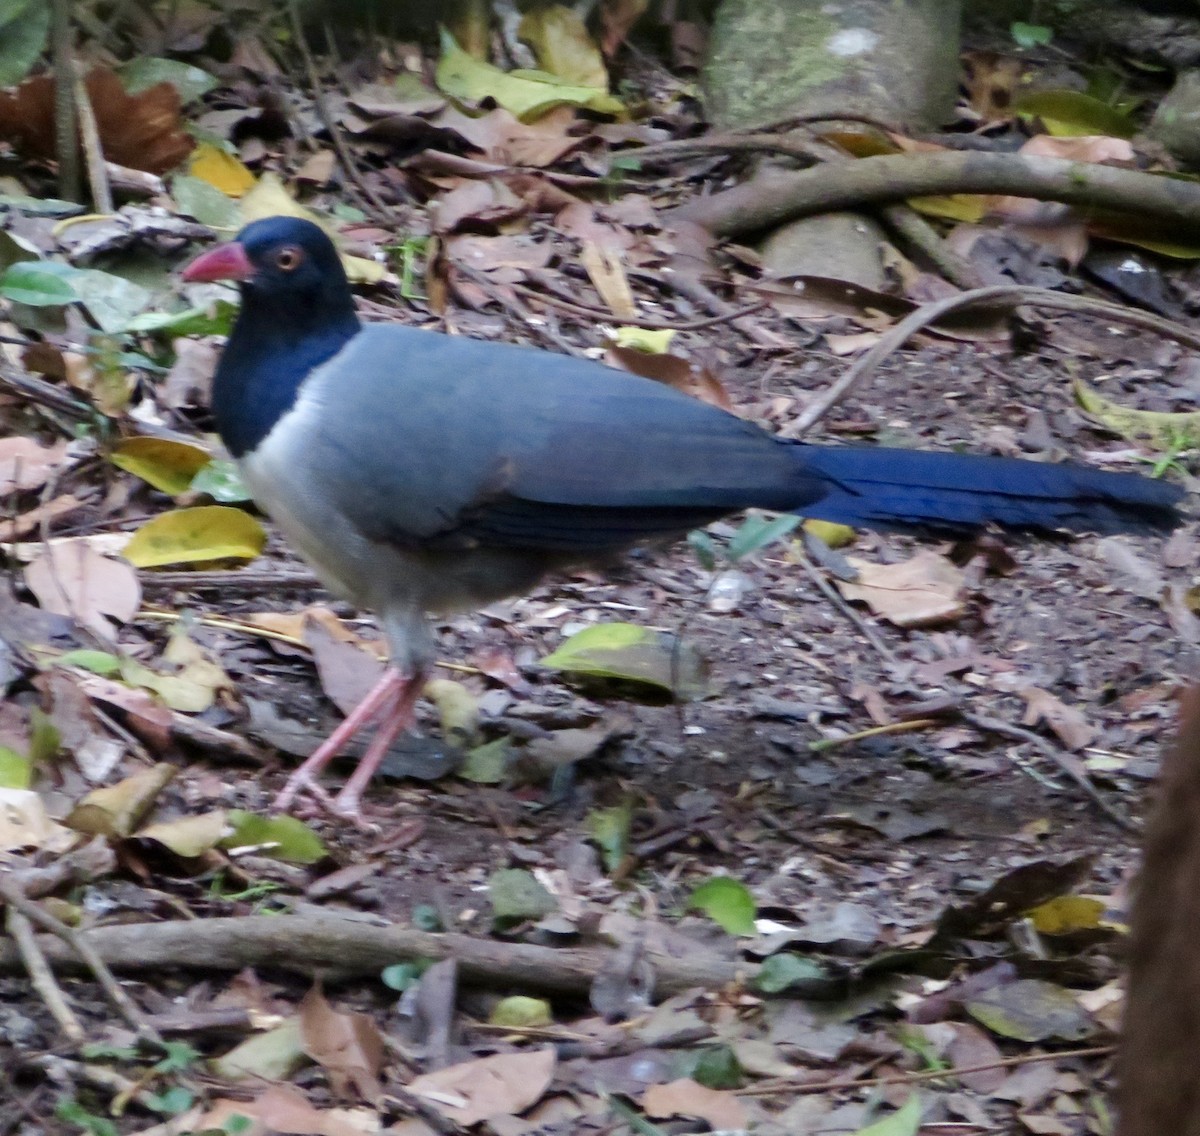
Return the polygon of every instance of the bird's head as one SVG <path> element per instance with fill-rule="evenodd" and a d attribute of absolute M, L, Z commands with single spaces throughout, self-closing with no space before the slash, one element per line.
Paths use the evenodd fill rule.
<path fill-rule="evenodd" d="M 296 217 L 278 216 L 255 221 L 245 227 L 233 241 L 203 253 L 185 268 L 182 275 L 184 282 L 237 281 L 248 306 L 265 307 L 311 321 L 324 313 L 340 318 L 354 307 L 345 272 L 333 242 L 316 224 Z"/>

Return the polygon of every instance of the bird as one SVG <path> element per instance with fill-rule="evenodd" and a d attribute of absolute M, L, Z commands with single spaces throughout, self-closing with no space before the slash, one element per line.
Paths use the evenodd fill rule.
<path fill-rule="evenodd" d="M 790 440 L 669 386 L 583 358 L 386 322 L 362 323 L 336 247 L 321 227 L 304 219 L 279 215 L 251 222 L 231 241 L 202 252 L 181 273 L 186 282 L 231 281 L 240 289 L 241 305 L 213 378 L 211 409 L 215 426 L 254 500 L 333 592 L 376 614 L 390 653 L 389 665 L 368 695 L 289 777 L 273 806 L 286 811 L 303 791 L 337 815 L 363 824 L 362 795 L 392 743 L 413 721 L 415 705 L 436 655 L 429 616 L 473 609 L 531 589 L 548 573 L 571 566 L 604 565 L 636 545 L 677 537 L 729 514 L 753 507 L 876 530 L 948 536 L 970 534 L 990 526 L 1037 533 L 1166 531 L 1180 522 L 1181 488 L 1167 481 L 1066 463 L 863 445 L 819 445 Z M 375 722 L 375 734 L 336 797 L 323 790 L 317 777 L 349 741 Z"/>

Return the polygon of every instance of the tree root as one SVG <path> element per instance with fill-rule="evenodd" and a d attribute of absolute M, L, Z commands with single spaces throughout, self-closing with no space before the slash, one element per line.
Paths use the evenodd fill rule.
<path fill-rule="evenodd" d="M 173 966 L 235 972 L 246 967 L 272 967 L 310 976 L 321 972 L 330 978 L 375 975 L 385 967 L 408 958 L 456 959 L 463 982 L 491 987 L 514 986 L 553 993 L 586 996 L 596 975 L 612 962 L 613 950 L 602 948 L 563 949 L 483 939 L 455 933 L 437 934 L 319 913 L 301 915 L 233 917 L 187 921 L 117 925 L 81 932 L 81 937 L 112 970 L 144 972 Z M 757 964 L 721 959 L 699 949 L 683 957 L 646 956 L 656 970 L 655 996 L 664 997 L 695 987 L 714 989 L 755 978 Z M 42 935 L 35 940 L 43 956 L 57 969 L 81 970 L 79 955 L 59 939 Z M 10 972 L 21 967 L 20 955 L 12 943 L 0 943 L 0 970 Z"/>

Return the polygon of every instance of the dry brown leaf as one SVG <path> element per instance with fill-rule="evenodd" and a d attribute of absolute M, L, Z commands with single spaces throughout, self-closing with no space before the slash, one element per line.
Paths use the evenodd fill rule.
<path fill-rule="evenodd" d="M 42 446 L 34 439 L 23 436 L 0 438 L 0 497 L 6 498 L 15 491 L 35 489 L 43 485 L 62 463 L 66 455 L 68 443 L 64 439 L 52 446 Z"/>
<path fill-rule="evenodd" d="M 161 82 L 133 96 L 127 94 L 118 76 L 111 69 L 97 67 L 90 72 L 85 82 L 106 159 L 119 165 L 162 175 L 181 163 L 196 145 L 192 137 L 183 129 L 179 91 L 171 83 Z M 0 92 L 0 138 L 10 142 L 25 156 L 52 159 L 56 156 L 54 117 L 54 78 L 49 75 L 39 75 L 25 81 L 12 92 Z"/>
<path fill-rule="evenodd" d="M 620 251 L 610 245 L 595 241 L 584 241 L 580 259 L 594 288 L 608 306 L 608 310 L 621 319 L 635 319 L 638 307 L 634 301 L 634 289 L 629 287 L 629 278 L 625 276 L 624 266 L 620 261 Z"/>
<path fill-rule="evenodd" d="M 28 535 L 42 526 L 71 513 L 80 508 L 83 502 L 71 494 L 62 494 L 9 520 L 0 522 L 0 542 L 13 540 Z"/>
<path fill-rule="evenodd" d="M 87 544 L 51 544 L 24 570 L 25 581 L 44 610 L 72 617 L 104 639 L 111 639 L 115 633 L 112 621 L 126 622 L 137 612 L 141 597 L 141 588 L 135 569 L 127 562 L 106 557 Z"/>
<path fill-rule="evenodd" d="M 732 1092 L 710 1089 L 689 1078 L 682 1078 L 669 1083 L 649 1086 L 643 1096 L 643 1107 L 651 1118 L 684 1117 L 697 1117 L 707 1122 L 711 1128 L 718 1130 L 745 1130 L 748 1122 L 746 1111 L 740 1099 Z"/>
<path fill-rule="evenodd" d="M 1024 726 L 1033 726 L 1043 721 L 1058 737 L 1068 750 L 1080 750 L 1093 742 L 1097 736 L 1098 731 L 1088 723 L 1081 711 L 1064 703 L 1057 697 L 1042 689 L 1030 686 L 1020 689 L 1019 693 L 1028 705 L 1023 720 Z"/>
<path fill-rule="evenodd" d="M 473 229 L 492 228 L 520 217 L 527 211 L 527 204 L 502 182 L 494 181 L 465 181 L 436 200 L 430 210 L 430 218 L 433 231 L 440 234 L 447 234 L 468 225 Z"/>
<path fill-rule="evenodd" d="M 247 1136 L 265 1136 L 269 1133 L 287 1133 L 293 1136 L 363 1136 L 380 1130 L 378 1117 L 374 1112 L 361 1109 L 316 1109 L 300 1090 L 291 1085 L 279 1084 L 267 1087 L 259 1097 L 253 1101 L 222 1099 L 215 1100 L 209 1110 L 188 1127 L 188 1131 L 214 1130 L 227 1131 L 234 1130 L 228 1122 L 239 1116 L 251 1121 L 252 1127 L 244 1130 Z"/>
<path fill-rule="evenodd" d="M 649 352 L 613 345 L 607 349 L 605 361 L 610 365 L 675 388 L 688 395 L 732 413 L 736 411 L 721 381 L 709 368 L 675 355 Z"/>
<path fill-rule="evenodd" d="M 506 1053 L 459 1064 L 418 1077 L 408 1084 L 408 1090 L 428 1101 L 437 1111 L 464 1128 L 493 1117 L 508 1116 L 520 1113 L 542 1097 L 552 1080 L 556 1063 L 556 1053 L 551 1047 L 530 1052 Z"/>
<path fill-rule="evenodd" d="M 333 1009 L 319 988 L 313 987 L 300 1003 L 299 1014 L 304 1051 L 327 1071 L 334 1093 L 343 1097 L 351 1089 L 365 1100 L 374 1101 L 383 1092 L 379 1078 L 385 1050 L 382 1037 L 370 1016 L 364 1013 L 342 1013 Z"/>
<path fill-rule="evenodd" d="M 924 548 L 908 560 L 897 564 L 881 565 L 853 557 L 846 558 L 860 576 L 856 582 L 834 581 L 846 599 L 865 601 L 874 613 L 901 627 L 922 627 L 945 622 L 960 617 L 964 609 L 963 595 L 964 573 L 947 558 Z"/>

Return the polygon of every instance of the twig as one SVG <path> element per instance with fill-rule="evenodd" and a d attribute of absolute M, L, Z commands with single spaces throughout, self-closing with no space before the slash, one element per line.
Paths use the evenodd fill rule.
<path fill-rule="evenodd" d="M 964 289 L 977 289 L 983 286 L 983 280 L 976 268 L 965 258 L 957 254 L 926 219 L 909 205 L 898 203 L 881 207 L 878 212 L 889 227 L 914 249 L 923 255 L 942 276 L 958 287 Z"/>
<path fill-rule="evenodd" d="M 303 24 L 297 0 L 289 0 L 288 9 L 297 48 L 304 64 L 316 111 L 328 133 L 347 180 L 347 187 L 361 208 L 378 222 L 389 223 L 393 220 L 392 212 L 360 174 L 339 127 L 334 120 L 324 96 L 318 71 L 304 33 Z"/>
<path fill-rule="evenodd" d="M 71 0 L 51 0 L 51 48 L 55 80 L 54 96 L 56 151 L 58 166 L 58 195 L 68 201 L 79 202 L 81 195 L 75 92 L 73 81 Z"/>
<path fill-rule="evenodd" d="M 964 711 L 960 713 L 963 720 L 981 730 L 990 732 L 1032 745 L 1088 796 L 1101 812 L 1122 830 L 1133 833 L 1139 832 L 1139 826 L 1108 802 L 1083 774 L 1076 769 L 1045 739 L 1031 731 L 995 718 Z"/>
<path fill-rule="evenodd" d="M 1166 335 L 1191 348 L 1200 350 L 1200 332 L 1153 314 L 1086 297 L 1069 295 L 1021 285 L 998 285 L 958 294 L 918 308 L 888 331 L 823 394 L 810 403 L 801 414 L 780 433 L 788 437 L 798 437 L 804 434 L 860 382 L 918 331 L 963 308 L 981 304 L 992 304 L 998 307 L 1013 308 L 1024 305 L 1091 314 Z"/>
<path fill-rule="evenodd" d="M 836 607 L 843 616 L 854 625 L 883 659 L 890 663 L 895 662 L 895 655 L 870 624 L 868 624 L 856 610 L 850 606 L 840 594 L 816 568 L 806 554 L 796 549 L 795 554 L 796 561 L 825 598 Z"/>
<path fill-rule="evenodd" d="M 116 980 L 111 971 L 93 947 L 80 932 L 63 923 L 27 896 L 22 889 L 17 876 L 0 877 L 0 894 L 8 906 L 10 930 L 14 917 L 23 921 L 27 933 L 30 924 L 36 923 L 68 945 L 88 968 L 112 1004 L 126 1021 L 140 1036 L 161 1046 L 162 1039 Z M 32 934 L 28 934 L 29 942 L 36 947 Z"/>
<path fill-rule="evenodd" d="M 79 123 L 80 140 L 84 151 L 89 184 L 94 208 L 99 213 L 108 214 L 113 212 L 113 197 L 97 121 L 78 61 L 71 60 L 71 73 L 74 90 L 74 97 Z"/>
<path fill-rule="evenodd" d="M 80 932 L 111 969 L 145 971 L 161 968 L 189 967 L 210 970 L 238 971 L 246 967 L 274 967 L 302 974 L 371 975 L 402 958 L 456 959 L 464 983 L 494 987 L 516 986 L 585 996 L 595 976 L 607 964 L 612 952 L 601 948 L 558 949 L 517 942 L 498 942 L 457 933 L 436 934 L 398 926 L 383 926 L 323 913 L 299 915 L 232 917 L 107 926 Z M 696 986 L 712 989 L 755 979 L 758 964 L 721 958 L 698 949 L 680 957 L 647 956 L 656 969 L 656 994 L 666 997 Z M 79 956 L 55 937 L 39 936 L 36 942 L 52 966 L 80 970 Z M 9 943 L 0 942 L 0 971 L 20 967 L 23 956 Z"/>
<path fill-rule="evenodd" d="M 64 995 L 56 980 L 38 941 L 34 934 L 30 920 L 14 906 L 10 906 L 7 913 L 6 925 L 20 959 L 30 979 L 32 985 L 63 1032 L 74 1043 L 82 1042 L 86 1035 L 82 1024 L 67 1003 Z"/>
<path fill-rule="evenodd" d="M 744 1096 L 762 1096 L 788 1092 L 808 1093 L 879 1087 L 896 1084 L 919 1083 L 932 1080 L 953 1079 L 964 1075 L 1020 1066 L 1052 1060 L 1109 1055 L 1116 1051 L 1114 1045 L 1102 1045 L 1051 1052 L 1021 1055 L 976 1065 L 892 1075 L 866 1079 L 845 1078 L 805 1083 L 793 1079 L 777 1078 L 735 1091 Z"/>
<path fill-rule="evenodd" d="M 854 733 L 820 740 L 809 743 L 808 747 L 811 752 L 822 752 L 866 739 L 906 732 L 928 729 L 942 724 L 938 719 L 926 718 L 919 718 L 899 722 L 895 722 L 858 731 Z"/>
<path fill-rule="evenodd" d="M 512 284 L 513 291 L 533 301 L 558 308 L 594 322 L 603 321 L 650 330 L 698 331 L 731 322 L 756 313 L 770 305 L 765 301 L 719 315 L 699 320 L 677 322 L 646 317 L 618 317 L 604 310 L 566 300 L 554 295 L 536 290 L 520 284 Z"/>
<path fill-rule="evenodd" d="M 139 578 L 144 590 L 153 591 L 189 589 L 193 590 L 218 589 L 225 594 L 253 594 L 263 592 L 281 592 L 324 589 L 324 585 L 314 573 L 290 570 L 258 569 L 237 570 L 140 572 Z"/>

